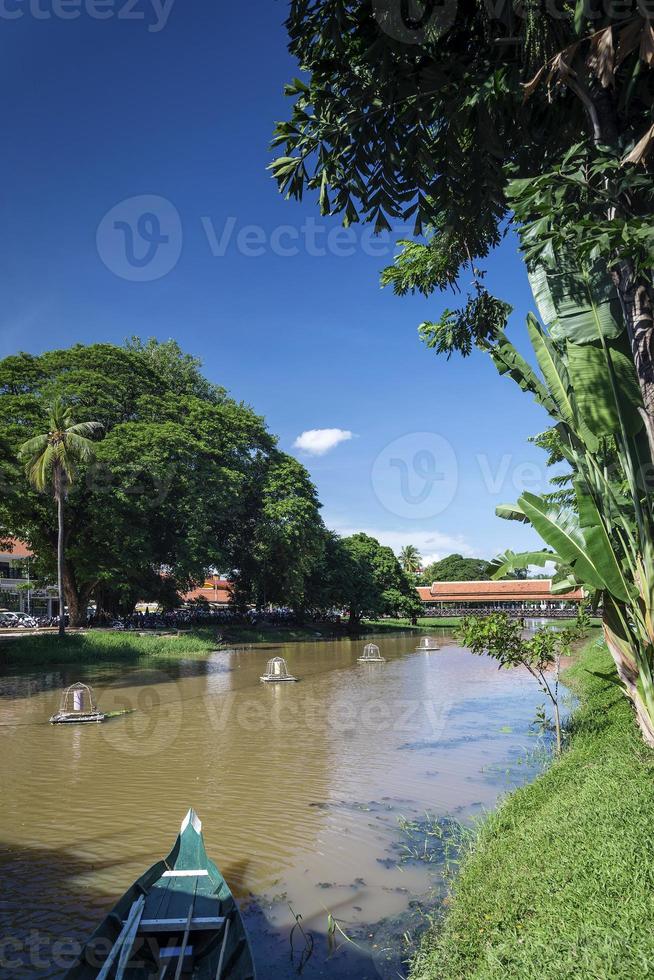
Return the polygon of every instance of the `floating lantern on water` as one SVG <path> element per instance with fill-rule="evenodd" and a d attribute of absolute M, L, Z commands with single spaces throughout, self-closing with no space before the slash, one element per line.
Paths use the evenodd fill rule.
<path fill-rule="evenodd" d="M 364 648 L 362 656 L 358 658 L 358 662 L 385 662 L 385 658 L 381 657 L 379 647 L 373 643 L 368 643 Z"/>
<path fill-rule="evenodd" d="M 436 650 L 440 649 L 436 641 L 432 636 L 426 636 L 421 638 L 417 649 L 423 652 Z"/>
<path fill-rule="evenodd" d="M 281 682 L 296 681 L 297 679 L 289 673 L 286 661 L 280 657 L 275 657 L 268 661 L 265 673 L 259 679 L 264 682 Z"/>
<path fill-rule="evenodd" d="M 51 724 L 101 722 L 105 720 L 105 714 L 99 711 L 95 702 L 92 690 L 88 685 L 78 682 L 65 689 L 62 695 L 59 709 L 50 719 Z"/>

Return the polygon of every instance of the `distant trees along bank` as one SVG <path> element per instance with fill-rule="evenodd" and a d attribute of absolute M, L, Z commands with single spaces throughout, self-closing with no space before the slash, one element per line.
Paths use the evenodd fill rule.
<path fill-rule="evenodd" d="M 19 448 L 47 431 L 53 407 L 58 404 L 71 422 L 89 437 L 93 450 L 77 459 L 75 479 L 66 484 L 61 573 L 64 596 L 72 626 L 84 621 L 89 600 L 109 616 L 129 611 L 144 596 L 170 607 L 213 568 L 231 573 L 236 605 L 287 605 L 301 614 L 304 609 L 348 608 L 353 624 L 364 615 L 417 613 L 419 606 L 415 591 L 391 550 L 363 534 L 342 540 L 327 530 L 320 515 L 321 505 L 307 471 L 296 459 L 280 451 L 263 418 L 202 376 L 199 362 L 174 343 L 133 339 L 123 347 L 107 344 L 79 345 L 38 355 L 22 353 L 0 360 L 0 533 L 25 540 L 35 553 L 30 576 L 55 583 L 60 509 L 54 484 L 25 478 L 26 455 Z"/>

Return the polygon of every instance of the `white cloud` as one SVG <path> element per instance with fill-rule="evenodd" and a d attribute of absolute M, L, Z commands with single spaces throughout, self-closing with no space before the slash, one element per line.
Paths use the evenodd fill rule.
<path fill-rule="evenodd" d="M 351 440 L 354 434 L 350 431 L 337 428 L 310 429 L 301 433 L 293 443 L 293 447 L 309 454 L 318 456 L 323 455 L 343 442 Z"/>
<path fill-rule="evenodd" d="M 528 575 L 531 576 L 538 574 L 544 574 L 552 578 L 556 573 L 557 567 L 553 562 L 547 560 L 543 566 L 528 565 Z"/>
<path fill-rule="evenodd" d="M 358 531 L 362 531 L 375 538 L 383 545 L 391 547 L 396 554 L 406 545 L 414 545 L 421 554 L 424 566 L 456 552 L 466 557 L 478 557 L 480 549 L 476 550 L 460 535 L 452 535 L 438 531 L 416 530 L 405 531 L 401 530 L 387 530 L 375 528 L 335 526 L 331 526 L 340 536 L 348 536 Z"/>

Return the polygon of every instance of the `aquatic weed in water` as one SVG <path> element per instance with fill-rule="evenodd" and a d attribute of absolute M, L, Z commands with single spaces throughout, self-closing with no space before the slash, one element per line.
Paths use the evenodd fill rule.
<path fill-rule="evenodd" d="M 448 877 L 454 873 L 453 869 L 460 863 L 462 853 L 474 832 L 452 817 L 440 817 L 428 812 L 423 819 L 409 819 L 400 815 L 398 822 L 405 838 L 400 847 L 402 855 L 400 863 L 414 861 L 431 864 L 436 863 L 442 864 L 444 877 Z"/>
<path fill-rule="evenodd" d="M 290 960 L 292 965 L 296 968 L 296 972 L 301 975 L 307 963 L 313 954 L 314 948 L 314 940 L 312 934 L 305 931 L 302 925 L 302 914 L 295 913 L 289 902 L 288 906 L 295 922 L 289 934 L 290 954 Z M 295 953 L 293 941 L 294 933 L 298 930 L 305 944 L 299 955 L 297 967 L 295 963 Z"/>

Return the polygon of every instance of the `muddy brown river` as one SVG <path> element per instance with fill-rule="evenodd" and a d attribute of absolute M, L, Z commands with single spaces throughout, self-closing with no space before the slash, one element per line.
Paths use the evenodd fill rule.
<path fill-rule="evenodd" d="M 261 980 L 284 980 L 291 977 L 390 978 L 404 975 L 402 962 L 423 925 L 422 907 L 431 908 L 443 892 L 444 844 L 457 821 L 468 823 L 510 789 L 532 777 L 538 766 L 532 722 L 542 698 L 532 679 L 521 671 L 499 671 L 493 662 L 460 649 L 441 630 L 439 651 L 417 652 L 415 634 L 377 637 L 386 663 L 357 664 L 365 641 L 329 640 L 275 646 L 268 644 L 218 651 L 207 659 L 139 666 L 65 667 L 0 677 L 0 977 L 62 977 L 73 951 L 132 880 L 169 850 L 187 808 L 193 805 L 202 819 L 207 848 L 244 908 Z M 49 726 L 63 687 L 78 679 L 92 684 L 102 710 L 134 709 L 101 725 Z M 299 682 L 266 686 L 258 680 L 269 657 L 283 655 Z M 301 925 L 289 936 L 297 914 Z"/>

